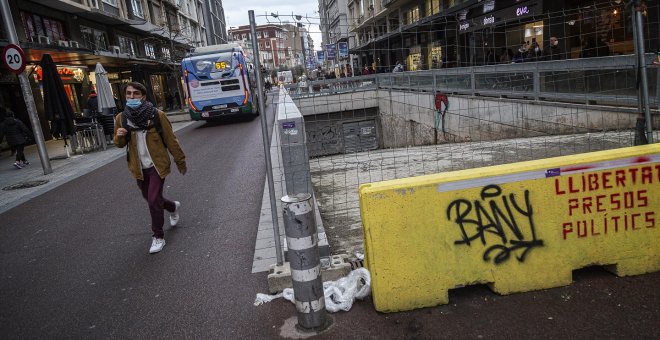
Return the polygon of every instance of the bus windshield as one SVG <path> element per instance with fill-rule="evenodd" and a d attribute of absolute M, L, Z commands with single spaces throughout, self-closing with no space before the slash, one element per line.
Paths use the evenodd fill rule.
<path fill-rule="evenodd" d="M 220 53 L 213 55 L 207 55 L 191 58 L 191 61 L 194 66 L 195 76 L 200 77 L 209 77 L 213 79 L 232 77 L 236 77 L 237 68 L 240 63 L 239 58 L 235 53 L 228 52 L 226 53 Z"/>

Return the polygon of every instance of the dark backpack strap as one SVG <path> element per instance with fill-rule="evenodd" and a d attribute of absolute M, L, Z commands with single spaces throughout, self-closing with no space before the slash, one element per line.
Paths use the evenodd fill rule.
<path fill-rule="evenodd" d="M 127 130 L 127 132 L 125 136 L 126 142 L 126 157 L 127 163 L 129 160 L 129 145 L 131 138 L 131 130 L 132 130 L 128 122 L 127 116 L 123 113 L 122 114 L 122 127 Z"/>

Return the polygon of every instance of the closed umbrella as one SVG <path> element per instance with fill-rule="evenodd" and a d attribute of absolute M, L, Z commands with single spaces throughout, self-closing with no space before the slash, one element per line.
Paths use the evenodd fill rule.
<path fill-rule="evenodd" d="M 113 92 L 107 76 L 107 73 L 101 64 L 102 63 L 97 63 L 95 68 L 96 80 L 96 89 L 98 101 L 98 111 L 104 114 L 111 111 L 111 109 L 116 108 Z"/>
<path fill-rule="evenodd" d="M 109 140 L 113 134 L 114 124 L 114 120 L 113 113 L 116 106 L 111 86 L 108 79 L 107 74 L 101 63 L 97 63 L 95 68 L 96 82 L 96 89 L 98 101 L 98 110 L 101 114 L 96 118 L 101 125 L 106 139 Z M 104 146 L 105 151 L 105 143 Z"/>
<path fill-rule="evenodd" d="M 49 54 L 44 54 L 40 63 L 42 70 L 42 81 L 44 100 L 45 117 L 51 121 L 51 133 L 56 137 L 62 137 L 64 140 L 64 145 L 68 150 L 67 137 L 75 134 L 74 119 L 74 113 L 70 102 L 65 91 L 63 83 L 57 71 L 57 68 Z"/>

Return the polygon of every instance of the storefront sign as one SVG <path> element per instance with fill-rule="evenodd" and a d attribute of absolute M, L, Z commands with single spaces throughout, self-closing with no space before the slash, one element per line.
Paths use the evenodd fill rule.
<path fill-rule="evenodd" d="M 81 68 L 73 67 L 57 66 L 57 72 L 60 77 L 63 81 L 68 81 L 74 80 L 80 82 L 84 79 L 84 72 Z M 41 82 L 43 73 L 41 66 L 36 66 L 36 79 Z"/>
<path fill-rule="evenodd" d="M 467 19 L 458 23 L 458 30 L 463 33 L 473 31 L 487 27 L 499 25 L 507 21 L 522 18 L 529 16 L 541 14 L 542 12 L 542 1 L 527 1 L 527 2 L 501 9 L 498 8 L 496 12 L 470 19 Z"/>
<path fill-rule="evenodd" d="M 465 31 L 469 30 L 471 26 L 470 23 L 471 22 L 465 21 L 460 23 L 459 24 L 459 31 Z"/>
<path fill-rule="evenodd" d="M 326 48 L 327 58 L 329 60 L 335 60 L 336 58 L 336 45 L 334 44 L 326 44 Z"/>
<path fill-rule="evenodd" d="M 346 42 L 338 42 L 339 57 L 340 59 L 345 58 L 347 58 L 349 53 L 348 52 L 348 43 Z"/>
<path fill-rule="evenodd" d="M 528 6 L 524 6 L 516 8 L 516 16 L 521 16 L 528 15 L 530 12 L 530 10 Z"/>
<path fill-rule="evenodd" d="M 317 60 L 319 64 L 323 64 L 325 61 L 325 52 L 323 51 L 317 51 Z"/>

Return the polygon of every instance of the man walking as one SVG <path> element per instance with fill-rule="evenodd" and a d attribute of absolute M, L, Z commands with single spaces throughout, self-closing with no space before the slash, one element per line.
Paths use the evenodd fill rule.
<path fill-rule="evenodd" d="M 163 228 L 164 220 L 164 210 L 170 211 L 170 223 L 173 228 L 179 221 L 180 202 L 167 199 L 163 197 L 163 189 L 165 177 L 170 173 L 171 162 L 169 154 L 171 154 L 180 173 L 185 176 L 187 168 L 184 154 L 168 120 L 164 112 L 156 109 L 152 103 L 146 100 L 146 87 L 138 82 L 130 82 L 125 85 L 126 104 L 125 111 L 115 116 L 115 129 L 114 144 L 118 147 L 127 147 L 127 155 L 128 167 L 131 173 L 136 180 L 143 197 L 147 200 L 151 217 L 152 234 L 152 243 L 149 252 L 153 254 L 161 251 L 165 244 Z"/>

